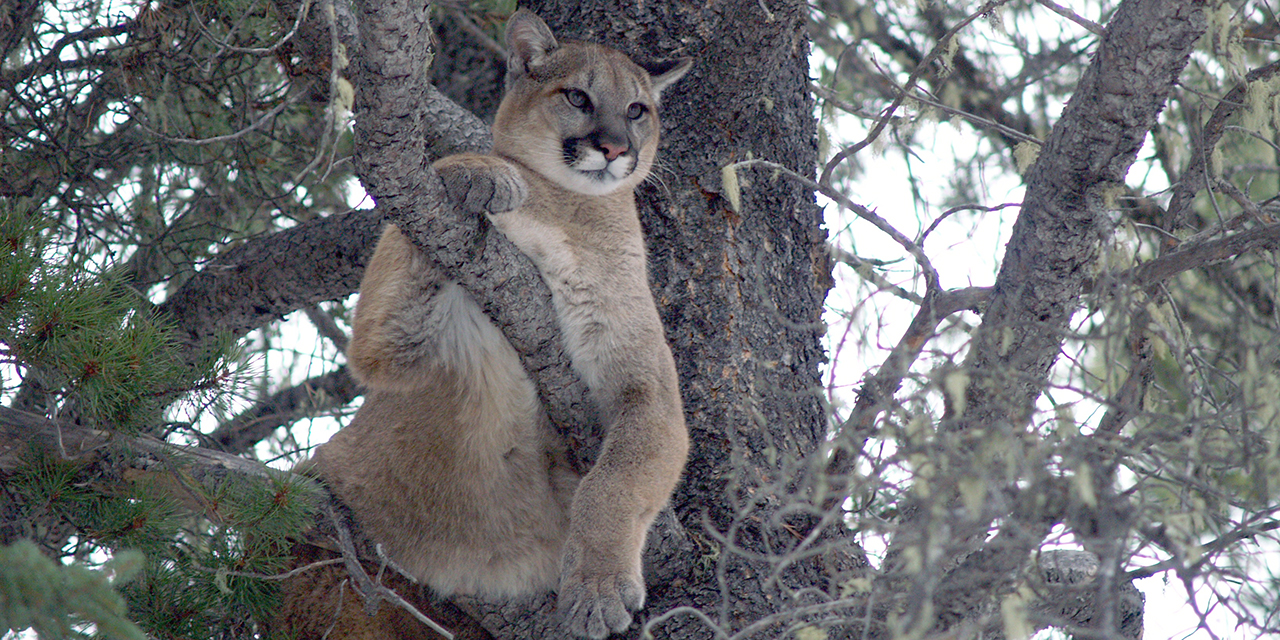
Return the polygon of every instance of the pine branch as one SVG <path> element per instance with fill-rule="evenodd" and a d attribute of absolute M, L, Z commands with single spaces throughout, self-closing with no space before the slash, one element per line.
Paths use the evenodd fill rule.
<path fill-rule="evenodd" d="M 88 466 L 104 460 L 109 452 L 127 451 L 132 455 L 112 457 L 112 462 L 121 466 L 114 471 L 135 482 L 145 480 L 152 489 L 167 492 L 189 510 L 217 522 L 222 516 L 206 498 L 213 488 L 228 482 L 271 483 L 286 479 L 302 483 L 304 490 L 292 495 L 314 511 L 324 515 L 317 520 L 318 535 L 328 535 L 337 541 L 352 579 L 362 585 L 359 591 L 374 600 L 384 599 L 400 607 L 447 638 L 454 635 L 433 622 L 408 600 L 380 583 L 374 583 L 364 569 L 364 565 L 386 567 L 388 562 L 376 552 L 360 551 L 379 549 L 372 541 L 358 537 L 338 514 L 345 513 L 345 507 L 330 493 L 312 481 L 288 472 L 272 469 L 258 462 L 201 447 L 176 447 L 150 436 L 122 437 L 76 425 L 61 424 L 38 415 L 0 407 L 0 474 L 9 474 L 21 467 L 24 459 L 33 452 Z M 444 610 L 452 624 L 458 625 L 469 639 L 485 637 L 478 624 L 449 601 L 431 595 L 430 604 Z M 320 568 L 333 562 L 319 560 L 277 575 L 253 575 L 258 579 L 279 580 L 295 576 L 300 571 Z"/>

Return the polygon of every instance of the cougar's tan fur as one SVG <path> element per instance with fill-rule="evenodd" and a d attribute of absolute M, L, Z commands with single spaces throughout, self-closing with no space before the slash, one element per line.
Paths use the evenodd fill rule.
<path fill-rule="evenodd" d="M 649 174 L 658 146 L 657 104 L 660 92 L 688 70 L 687 59 L 646 70 L 616 50 L 588 43 L 558 42 L 540 18 L 521 9 L 508 21 L 508 88 L 493 125 L 494 145 L 491 155 L 467 154 L 445 158 L 435 165 L 455 201 L 489 219 L 534 262 L 551 291 L 567 356 L 588 387 L 608 430 L 597 462 L 581 479 L 569 465 L 564 444 L 550 424 L 514 350 L 465 291 L 436 272 L 430 260 L 392 225 L 385 230 L 363 279 L 349 352 L 350 367 L 369 390 L 355 419 L 314 454 L 314 470 L 350 508 L 366 536 L 382 544 L 391 559 L 438 593 L 503 598 L 555 589 L 570 633 L 595 639 L 626 629 L 644 597 L 641 557 L 648 528 L 677 483 L 688 449 L 676 371 L 648 285 L 644 242 L 632 191 Z M 355 635 L 389 634 L 385 629 Z"/>

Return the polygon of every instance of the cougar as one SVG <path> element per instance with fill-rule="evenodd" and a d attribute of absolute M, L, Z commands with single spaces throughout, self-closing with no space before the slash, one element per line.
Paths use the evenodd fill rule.
<path fill-rule="evenodd" d="M 351 510 L 362 531 L 411 576 L 441 595 L 469 594 L 487 598 L 509 598 L 556 589 L 558 608 L 572 634 L 596 639 L 627 629 L 645 597 L 641 558 L 649 525 L 668 499 L 684 467 L 688 445 L 676 370 L 648 285 L 645 247 L 632 190 L 648 176 L 658 147 L 660 93 L 688 71 L 689 59 L 641 67 L 619 51 L 587 42 L 557 41 L 543 20 L 521 9 L 507 22 L 507 88 L 493 124 L 493 153 L 452 155 L 433 164 L 452 199 L 468 211 L 483 215 L 533 261 L 552 293 L 564 350 L 605 422 L 605 438 L 596 463 L 582 478 L 572 469 L 564 443 L 545 415 L 534 387 L 511 346 L 464 290 L 441 276 L 427 256 L 392 225 L 384 231 L 362 281 L 348 354 L 349 366 L 368 391 L 354 420 L 314 453 L 314 471 Z"/>

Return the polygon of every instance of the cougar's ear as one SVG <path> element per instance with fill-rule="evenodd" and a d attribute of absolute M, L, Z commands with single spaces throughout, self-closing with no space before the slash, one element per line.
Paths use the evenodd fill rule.
<path fill-rule="evenodd" d="M 524 75 L 543 61 L 547 55 L 559 47 L 556 39 L 544 21 L 531 11 L 521 8 L 510 17 L 506 25 L 506 46 L 508 50 L 507 73 L 509 79 Z"/>
<path fill-rule="evenodd" d="M 660 94 L 667 87 L 673 84 L 684 76 L 691 67 L 693 62 L 693 58 L 683 57 L 677 59 L 644 64 L 643 68 L 649 73 L 655 94 Z"/>

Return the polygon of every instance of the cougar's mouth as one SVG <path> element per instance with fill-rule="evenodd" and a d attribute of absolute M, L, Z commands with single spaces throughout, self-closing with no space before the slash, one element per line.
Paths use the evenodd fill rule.
<path fill-rule="evenodd" d="M 635 167 L 634 157 L 629 153 L 625 153 L 612 160 L 607 159 L 603 152 L 595 147 L 590 141 L 584 138 L 566 139 L 563 146 L 563 160 L 566 166 L 578 173 L 590 179 L 602 182 L 620 181 L 628 177 L 633 171 Z"/>

